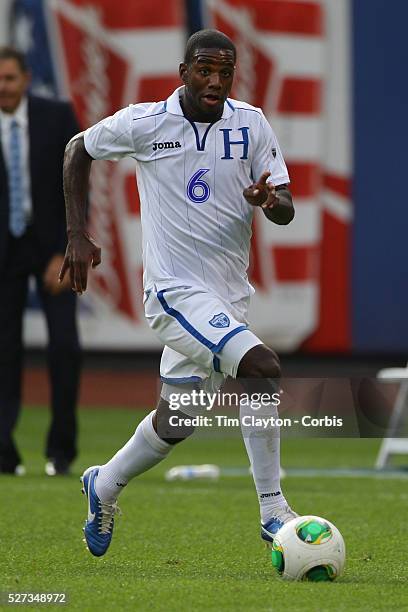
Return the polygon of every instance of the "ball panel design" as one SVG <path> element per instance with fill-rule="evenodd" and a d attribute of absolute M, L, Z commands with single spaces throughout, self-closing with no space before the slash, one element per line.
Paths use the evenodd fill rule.
<path fill-rule="evenodd" d="M 284 525 L 275 535 L 272 550 L 272 565 L 282 579 L 294 581 L 304 580 L 311 581 L 331 581 L 341 575 L 344 567 L 345 559 L 345 545 L 341 534 L 335 525 L 323 518 L 311 515 L 296 517 Z M 311 524 L 317 525 L 312 529 L 308 529 Z M 311 536 L 308 541 L 306 539 L 308 535 Z"/>
<path fill-rule="evenodd" d="M 272 544 L 272 549 L 271 553 L 272 563 L 273 566 L 281 576 L 284 571 L 284 567 L 285 565 L 282 547 L 275 541 Z"/>
<path fill-rule="evenodd" d="M 332 538 L 333 533 L 329 525 L 326 521 L 313 518 L 298 523 L 296 530 L 296 535 L 304 542 L 314 545 L 319 545 L 328 541 Z"/>
<path fill-rule="evenodd" d="M 333 565 L 328 564 L 326 565 L 320 565 L 316 566 L 309 570 L 303 575 L 302 580 L 305 581 L 317 582 L 324 581 L 332 581 L 336 578 L 337 574 L 336 570 Z"/>

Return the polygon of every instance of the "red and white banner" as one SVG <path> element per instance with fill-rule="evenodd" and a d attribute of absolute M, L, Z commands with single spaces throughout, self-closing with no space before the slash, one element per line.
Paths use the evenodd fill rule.
<path fill-rule="evenodd" d="M 183 0 L 143 0 L 119 4 L 114 0 L 48 0 L 48 21 L 54 56 L 59 69 L 59 90 L 73 100 L 80 123 L 84 129 L 132 102 L 164 99 L 179 85 L 178 66 L 182 59 L 185 41 Z M 93 165 L 91 180 L 90 207 L 90 231 L 102 248 L 102 263 L 90 276 L 90 289 L 80 300 L 82 307 L 80 315 L 81 334 L 85 347 L 118 348 L 147 348 L 159 346 L 144 319 L 142 300 L 142 246 L 139 199 L 135 181 L 135 168 L 133 160 L 123 160 L 118 163 L 103 161 Z M 34 325 L 30 325 L 33 341 L 42 336 L 42 331 Z"/>

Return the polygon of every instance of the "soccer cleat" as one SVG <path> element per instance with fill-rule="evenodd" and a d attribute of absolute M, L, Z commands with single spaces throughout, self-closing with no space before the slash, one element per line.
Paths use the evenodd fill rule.
<path fill-rule="evenodd" d="M 114 515 L 120 511 L 115 501 L 111 503 L 101 501 L 95 490 L 95 481 L 99 471 L 99 466 L 93 466 L 85 470 L 80 480 L 83 484 L 82 492 L 87 496 L 88 502 L 88 516 L 83 529 L 87 545 L 90 552 L 95 556 L 101 556 L 105 554 L 110 544 L 112 536 L 114 524 Z"/>
<path fill-rule="evenodd" d="M 279 530 L 284 524 L 297 517 L 298 517 L 298 514 L 292 511 L 288 505 L 276 508 L 276 514 L 270 518 L 267 522 L 263 524 L 261 522 L 261 537 L 265 542 L 267 547 L 271 547 L 273 542 L 273 538 Z"/>

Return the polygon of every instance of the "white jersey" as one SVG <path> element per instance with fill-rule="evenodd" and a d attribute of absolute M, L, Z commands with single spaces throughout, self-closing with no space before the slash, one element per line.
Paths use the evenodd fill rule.
<path fill-rule="evenodd" d="M 147 291 L 155 286 L 157 290 L 180 285 L 190 285 L 202 287 L 232 303 L 252 294 L 253 290 L 247 279 L 253 209 L 242 195 L 243 189 L 259 178 L 263 171 L 270 170 L 270 181 L 275 185 L 290 183 L 288 173 L 276 137 L 261 110 L 244 102 L 228 99 L 225 103 L 221 119 L 211 124 L 193 123 L 184 117 L 179 98 L 182 88 L 178 88 L 165 102 L 135 104 L 121 110 L 85 131 L 84 139 L 87 152 L 95 159 L 117 160 L 129 156 L 136 160 L 137 181 L 141 204 L 141 217 L 143 240 L 144 286 Z"/>

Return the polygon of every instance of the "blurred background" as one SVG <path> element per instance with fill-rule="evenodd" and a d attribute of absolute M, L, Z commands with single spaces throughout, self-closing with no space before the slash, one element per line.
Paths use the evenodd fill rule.
<path fill-rule="evenodd" d="M 262 107 L 277 134 L 289 168 L 297 215 L 290 227 L 281 228 L 254 218 L 250 277 L 256 289 L 251 315 L 253 331 L 282 354 L 291 374 L 295 363 L 322 373 L 367 368 L 373 373 L 381 366 L 405 363 L 408 343 L 408 289 L 406 279 L 406 233 L 408 225 L 405 184 L 408 129 L 406 118 L 408 83 L 401 77 L 406 54 L 404 25 L 408 17 L 408 4 L 401 0 L 218 0 L 51 0 L 2 0 L 0 7 L 0 44 L 11 43 L 26 52 L 33 76 L 32 90 L 37 94 L 71 98 L 83 129 L 130 103 L 165 99 L 179 83 L 178 70 L 187 37 L 195 30 L 209 26 L 224 30 L 234 41 L 238 50 L 238 69 L 232 96 Z M 80 324 L 82 343 L 87 355 L 81 403 L 111 403 L 105 372 L 120 369 L 115 378 L 129 375 L 112 394 L 116 404 L 140 405 L 157 392 L 157 366 L 160 346 L 144 321 L 142 302 L 142 262 L 139 200 L 131 160 L 118 163 L 100 162 L 95 165 L 92 178 L 90 228 L 103 250 L 103 263 L 92 275 L 91 289 L 80 299 Z M 24 396 L 27 403 L 44 403 L 46 396 L 45 374 L 42 369 L 42 349 L 46 344 L 45 327 L 33 290 L 25 322 L 25 335 L 28 354 Z M 143 370 L 144 388 L 136 392 L 133 374 Z"/>

